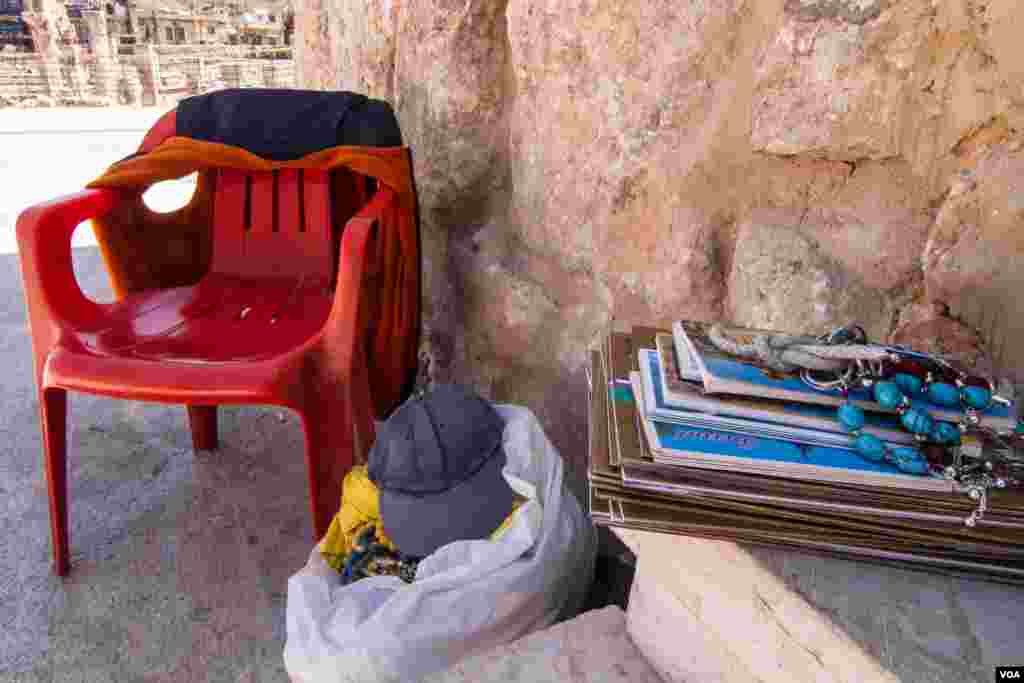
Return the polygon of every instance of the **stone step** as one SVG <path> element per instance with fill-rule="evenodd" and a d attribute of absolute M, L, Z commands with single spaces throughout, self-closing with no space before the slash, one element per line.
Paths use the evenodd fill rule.
<path fill-rule="evenodd" d="M 661 679 L 637 648 L 627 632 L 625 614 L 617 605 L 586 612 L 571 620 L 563 622 L 486 653 L 466 659 L 449 670 L 424 679 L 424 683 L 484 683 L 489 682 L 516 683 L 661 683 Z"/>

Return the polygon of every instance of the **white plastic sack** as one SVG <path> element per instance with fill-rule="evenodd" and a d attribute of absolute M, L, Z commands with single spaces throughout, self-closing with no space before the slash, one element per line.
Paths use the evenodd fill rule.
<path fill-rule="evenodd" d="M 506 422 L 503 445 L 508 459 L 503 472 L 511 487 L 529 500 L 516 510 L 511 525 L 495 540 L 458 541 L 443 547 L 420 562 L 414 584 L 389 576 L 364 578 L 345 587 L 315 548 L 307 565 L 289 579 L 287 605 L 287 640 L 284 652 L 285 666 L 294 683 L 326 683 L 364 681 L 415 681 L 430 673 L 447 669 L 460 659 L 496 647 L 575 614 L 581 606 L 592 579 L 596 542 L 595 530 L 574 496 L 563 485 L 563 463 L 532 412 L 523 407 L 500 405 L 496 408 Z"/>

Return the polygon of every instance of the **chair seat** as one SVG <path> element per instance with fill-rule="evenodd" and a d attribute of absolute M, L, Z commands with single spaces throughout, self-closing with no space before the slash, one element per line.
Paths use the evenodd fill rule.
<path fill-rule="evenodd" d="M 228 390 L 233 383 L 247 396 L 253 395 L 253 363 L 269 361 L 295 350 L 322 330 L 332 304 L 333 293 L 316 283 L 309 284 L 293 279 L 246 279 L 212 274 L 195 286 L 137 293 L 109 306 L 107 319 L 100 328 L 65 337 L 51 353 L 47 365 L 47 385 L 103 393 L 126 394 L 102 390 L 112 377 L 143 379 L 138 373 L 169 365 L 167 371 L 147 376 L 132 394 L 141 398 L 171 382 L 176 394 Z M 210 365 L 219 366 L 212 374 Z"/>

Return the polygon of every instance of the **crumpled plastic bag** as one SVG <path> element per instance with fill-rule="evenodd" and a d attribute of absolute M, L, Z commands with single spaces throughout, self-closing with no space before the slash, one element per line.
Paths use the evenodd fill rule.
<path fill-rule="evenodd" d="M 287 602 L 287 640 L 284 652 L 285 666 L 294 683 L 332 683 L 364 681 L 411 681 L 448 668 L 461 659 L 514 640 L 576 614 L 583 603 L 592 580 L 597 538 L 592 522 L 563 482 L 563 462 L 531 411 L 521 406 L 499 405 L 495 407 L 505 421 L 504 444 L 507 461 L 503 474 L 517 493 L 528 499 L 513 514 L 511 524 L 493 539 L 453 542 L 420 561 L 414 583 L 408 585 L 395 576 L 368 577 L 345 587 L 315 547 L 306 566 L 289 579 Z"/>

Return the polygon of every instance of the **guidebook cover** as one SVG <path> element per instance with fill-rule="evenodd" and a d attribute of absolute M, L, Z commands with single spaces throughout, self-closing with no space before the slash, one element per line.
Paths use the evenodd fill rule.
<path fill-rule="evenodd" d="M 680 321 L 673 324 L 673 338 L 677 353 L 682 349 L 689 353 L 700 368 L 704 389 L 709 394 L 734 394 L 825 405 L 838 406 L 846 400 L 839 390 L 820 390 L 807 385 L 798 377 L 782 374 L 751 359 L 737 357 L 718 349 L 707 335 L 712 323 L 693 321 Z M 1013 429 L 1012 407 L 995 404 L 981 414 L 982 425 L 999 430 Z M 913 404 L 924 408 L 935 419 L 957 422 L 961 416 L 958 412 L 916 397 Z M 781 333 L 747 328 L 724 326 L 722 331 L 740 343 L 750 343 L 755 335 L 776 335 Z M 859 388 L 850 391 L 850 400 L 867 411 L 886 412 L 866 390 Z"/>
<path fill-rule="evenodd" d="M 952 484 L 938 475 L 911 475 L 903 473 L 889 463 L 877 463 L 863 458 L 851 450 L 810 445 L 737 433 L 658 422 L 644 418 L 641 423 L 650 443 L 655 461 L 690 467 L 705 467 L 807 480 L 940 491 L 950 491 Z"/>
<path fill-rule="evenodd" d="M 759 399 L 704 395 L 698 386 L 690 385 L 689 393 L 683 397 L 684 407 L 669 404 L 664 388 L 664 377 L 669 374 L 662 366 L 660 354 L 652 350 L 642 349 L 640 353 L 641 372 L 647 415 L 653 419 L 785 438 L 812 444 L 852 448 L 852 439 L 836 418 L 834 408 L 825 406 Z M 867 414 L 865 430 L 887 441 L 902 444 L 914 443 L 913 435 L 900 427 L 895 416 L 883 414 Z"/>
<path fill-rule="evenodd" d="M 664 381 L 667 396 L 677 391 L 687 393 L 694 382 L 701 383 L 702 379 L 700 368 L 693 355 L 688 348 L 683 350 L 684 354 L 678 354 L 674 342 L 673 335 L 666 333 L 660 333 L 655 336 L 656 347 L 662 359 L 662 363 L 667 371 Z"/>
<path fill-rule="evenodd" d="M 653 346 L 656 329 L 645 327 L 634 327 L 629 331 L 613 330 L 607 340 L 607 381 L 608 385 L 610 457 L 612 466 L 617 466 L 621 459 L 635 457 L 637 446 L 634 426 L 634 414 L 637 408 L 632 394 L 629 376 L 631 371 L 638 368 L 636 349 Z"/>

